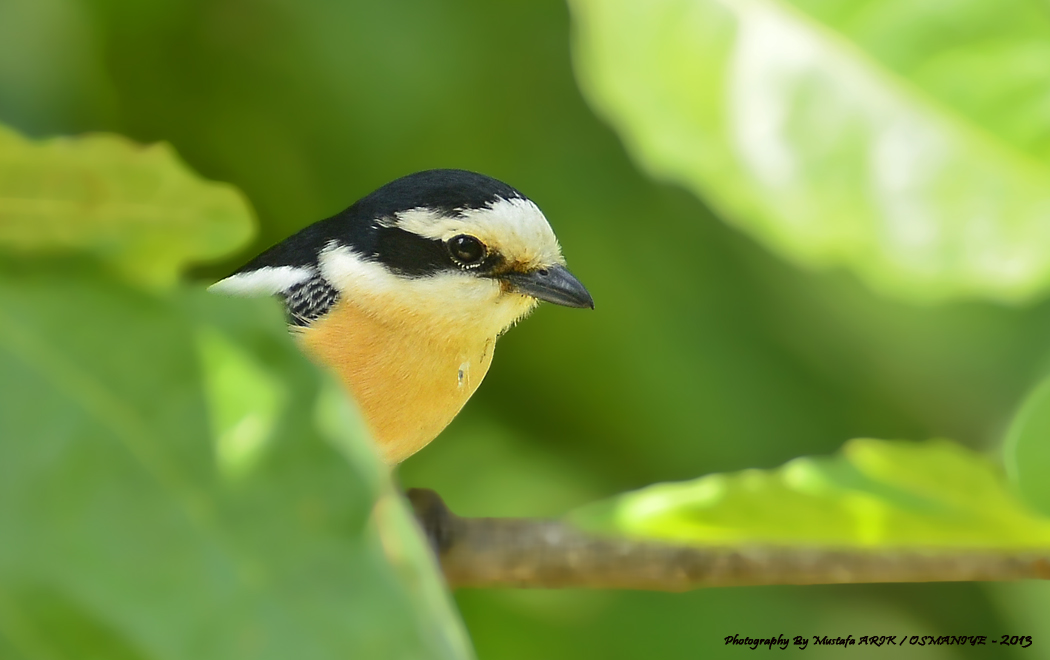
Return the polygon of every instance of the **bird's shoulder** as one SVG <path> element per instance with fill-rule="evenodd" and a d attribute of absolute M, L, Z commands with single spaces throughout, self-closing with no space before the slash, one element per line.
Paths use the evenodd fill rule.
<path fill-rule="evenodd" d="M 277 294 L 284 303 L 290 325 L 303 327 L 308 326 L 314 321 L 326 315 L 340 299 L 340 293 L 319 271 L 315 271 L 309 278 L 293 284 Z"/>
<path fill-rule="evenodd" d="M 290 325 L 307 326 L 328 313 L 340 299 L 340 292 L 323 274 L 319 262 L 322 251 L 334 242 L 341 244 L 340 238 L 347 235 L 348 227 L 346 222 L 335 223 L 330 219 L 315 223 L 266 250 L 229 276 L 213 285 L 210 290 L 220 293 L 244 296 L 275 296 L 283 301 Z"/>

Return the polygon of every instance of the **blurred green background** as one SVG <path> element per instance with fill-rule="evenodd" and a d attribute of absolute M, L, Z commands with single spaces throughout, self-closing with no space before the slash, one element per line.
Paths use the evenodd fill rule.
<path fill-rule="evenodd" d="M 513 184 L 539 203 L 557 232 L 570 265 L 597 300 L 593 314 L 546 306 L 503 338 L 486 383 L 440 439 L 399 468 L 402 485 L 436 488 L 455 512 L 466 515 L 556 515 L 588 501 L 652 483 L 747 467 L 773 467 L 797 455 L 828 453 L 855 436 L 914 439 L 944 436 L 993 453 L 1022 398 L 1048 369 L 1050 304 L 1004 305 L 970 301 L 923 305 L 893 302 L 841 271 L 810 272 L 783 260 L 718 218 L 698 197 L 678 187 L 656 183 L 632 163 L 617 136 L 588 108 L 573 76 L 569 9 L 560 0 L 359 2 L 268 0 L 0 0 L 0 120 L 33 137 L 110 130 L 142 142 L 169 141 L 192 167 L 207 177 L 236 184 L 246 193 L 260 216 L 261 233 L 242 257 L 197 269 L 202 282 L 221 276 L 294 230 L 334 213 L 392 178 L 428 167 L 458 167 L 484 172 Z M 1046 586 L 957 584 L 715 589 L 679 595 L 623 592 L 463 591 L 455 595 L 480 658 L 682 658 L 742 653 L 722 646 L 724 635 L 1037 634 L 1050 631 Z M 896 649 L 922 658 L 1050 656 L 1042 636 L 1031 649 Z"/>

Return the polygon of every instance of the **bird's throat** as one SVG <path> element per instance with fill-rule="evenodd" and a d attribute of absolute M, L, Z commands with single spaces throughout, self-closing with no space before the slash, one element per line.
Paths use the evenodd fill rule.
<path fill-rule="evenodd" d="M 479 385 L 489 369 L 496 337 L 474 332 L 434 334 L 432 328 L 413 319 L 379 319 L 344 299 L 327 315 L 301 331 L 300 340 L 306 352 L 319 363 L 332 366 L 356 400 L 383 457 L 389 464 L 396 464 L 418 451 L 436 437 L 457 414 Z"/>

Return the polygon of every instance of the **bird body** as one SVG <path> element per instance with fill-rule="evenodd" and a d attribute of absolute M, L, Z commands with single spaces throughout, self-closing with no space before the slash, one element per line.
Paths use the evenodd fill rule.
<path fill-rule="evenodd" d="M 337 304 L 345 307 L 320 320 L 310 332 L 300 334 L 304 349 L 321 363 L 332 366 L 353 393 L 385 459 L 393 464 L 418 451 L 440 433 L 462 408 L 484 378 L 491 363 L 496 336 L 478 332 L 436 333 L 416 329 L 412 324 L 376 318 L 348 300 Z"/>
<path fill-rule="evenodd" d="M 309 356 L 334 370 L 356 400 L 384 459 L 393 465 L 427 445 L 454 418 L 487 374 L 497 338 L 543 300 L 574 307 L 594 307 L 588 291 L 566 270 L 556 238 L 541 211 L 520 192 L 490 177 L 460 170 L 431 170 L 404 177 L 384 186 L 336 216 L 311 225 L 263 254 L 211 288 L 219 292 L 246 295 L 277 295 L 284 300 L 292 330 Z"/>

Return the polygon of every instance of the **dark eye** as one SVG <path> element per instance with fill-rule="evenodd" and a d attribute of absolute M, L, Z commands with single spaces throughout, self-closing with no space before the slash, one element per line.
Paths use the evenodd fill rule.
<path fill-rule="evenodd" d="M 477 239 L 468 235 L 458 235 L 448 241 L 448 248 L 451 255 L 455 261 L 464 266 L 473 266 L 478 264 L 484 259 L 486 251 L 484 245 Z"/>

